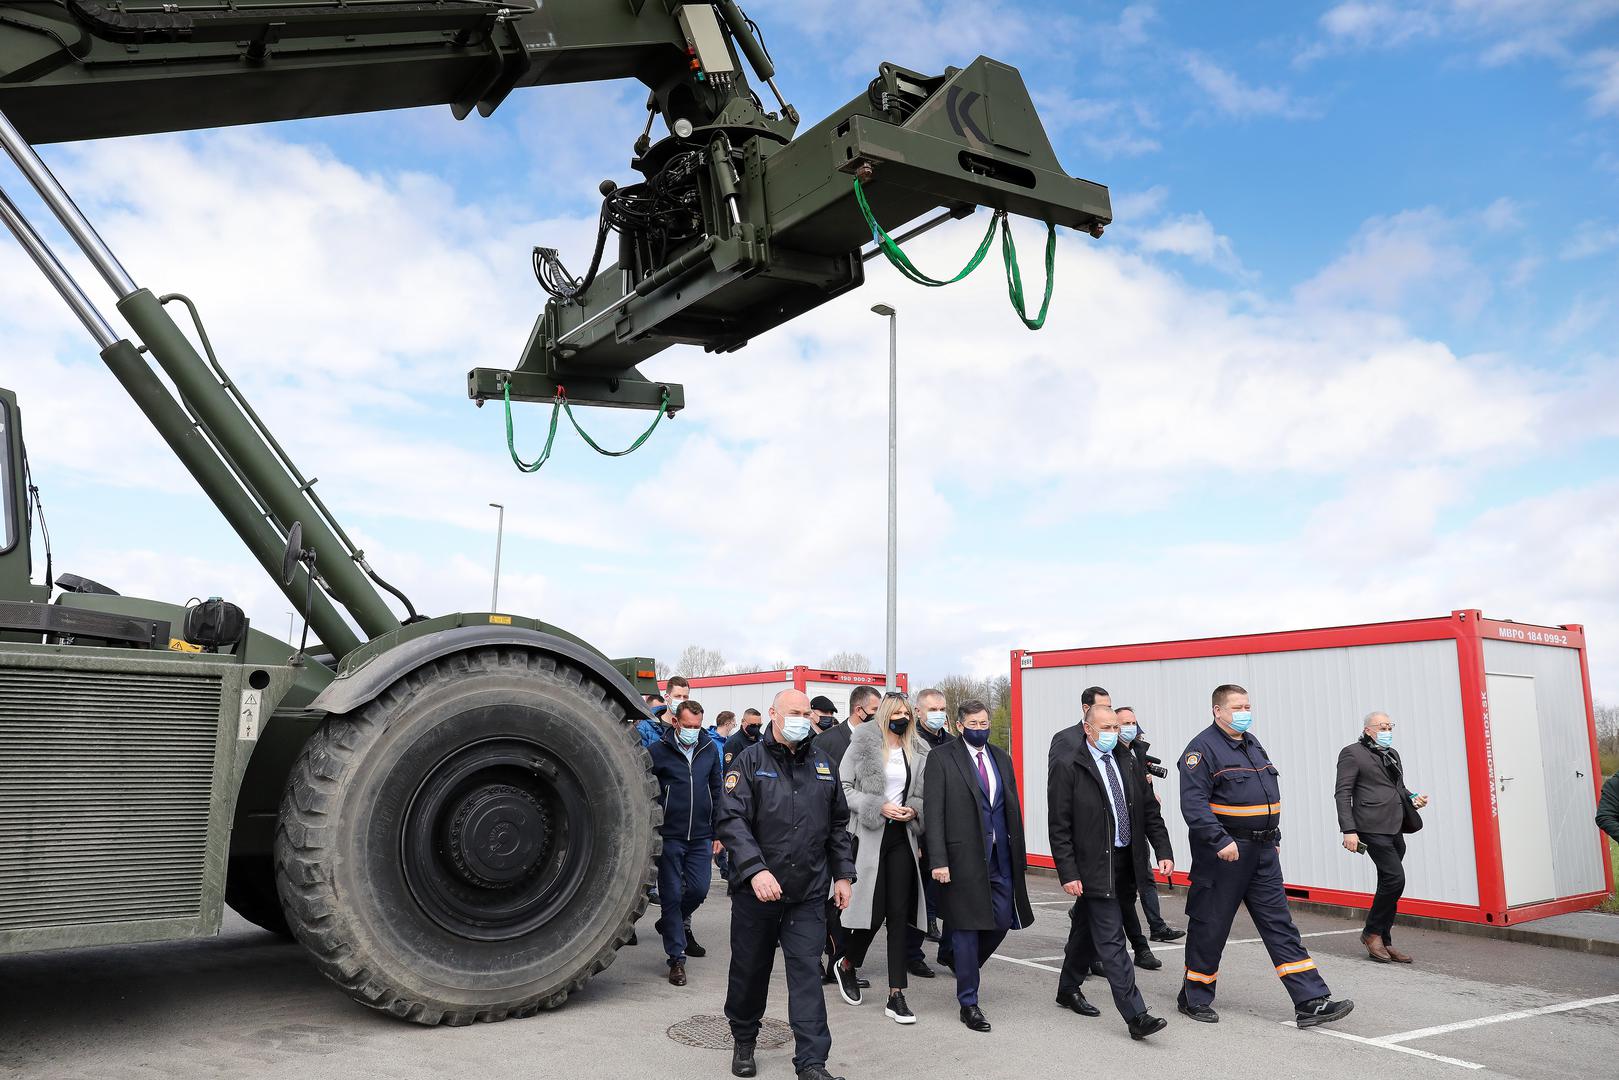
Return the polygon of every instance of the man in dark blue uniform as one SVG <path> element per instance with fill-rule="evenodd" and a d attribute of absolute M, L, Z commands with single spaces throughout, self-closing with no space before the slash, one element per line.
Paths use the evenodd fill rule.
<path fill-rule="evenodd" d="M 754 1050 L 778 945 L 783 955 L 788 985 L 788 1016 L 796 1041 L 794 1063 L 799 1080 L 834 1080 L 825 1067 L 832 1046 L 818 963 L 826 933 L 826 899 L 830 892 L 838 909 L 847 907 L 855 874 L 847 805 L 833 760 L 814 745 L 809 698 L 795 689 L 778 692 L 770 710 L 770 725 L 758 741 L 740 752 L 727 766 L 718 828 L 721 841 L 731 855 L 732 955 L 725 1011 L 735 1042 L 732 1071 L 738 1078 L 757 1075 Z"/>
<path fill-rule="evenodd" d="M 1352 1000 L 1334 1001 L 1314 962 L 1305 949 L 1288 908 L 1279 861 L 1281 806 L 1278 773 L 1261 744 L 1248 732 L 1252 719 L 1249 695 L 1242 687 L 1228 683 L 1213 690 L 1213 724 L 1190 741 L 1179 763 L 1182 814 L 1188 828 L 1192 857 L 1187 907 L 1186 972 L 1178 1000 L 1180 1011 L 1195 1020 L 1213 1024 L 1220 1019 L 1212 1007 L 1221 956 L 1239 903 L 1247 907 L 1278 975 L 1293 1000 L 1299 1028 L 1340 1020 L 1354 1008 Z"/>

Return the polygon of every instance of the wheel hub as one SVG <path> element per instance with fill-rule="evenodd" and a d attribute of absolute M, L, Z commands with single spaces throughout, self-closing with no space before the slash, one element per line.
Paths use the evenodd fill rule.
<path fill-rule="evenodd" d="M 464 744 L 425 769 L 414 781 L 415 790 L 402 823 L 399 839 L 404 880 L 422 911 L 446 931 L 470 940 L 493 941 L 517 939 L 546 923 L 576 892 L 593 847 L 594 818 L 584 789 L 565 762 L 538 743 L 522 737 L 497 737 Z"/>
<path fill-rule="evenodd" d="M 551 828 L 548 814 L 533 793 L 511 785 L 496 784 L 479 787 L 465 795 L 446 815 L 449 823 L 445 851 L 454 871 L 465 883 L 484 888 L 504 888 L 529 876 L 541 863 L 549 846 Z"/>

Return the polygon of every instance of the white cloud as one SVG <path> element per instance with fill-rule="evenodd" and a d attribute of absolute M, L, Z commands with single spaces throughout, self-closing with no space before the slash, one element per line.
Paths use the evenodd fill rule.
<path fill-rule="evenodd" d="M 1582 58 L 1575 80 L 1592 91 L 1589 103 L 1593 112 L 1602 116 L 1619 116 L 1619 49 L 1609 48 L 1595 51 Z"/>
<path fill-rule="evenodd" d="M 1565 243 L 1560 253 L 1563 259 L 1578 260 L 1602 254 L 1619 247 L 1619 225 L 1610 225 L 1597 221 L 1585 221 L 1576 226 L 1574 233 Z"/>
<path fill-rule="evenodd" d="M 1294 290 L 1300 302 L 1310 305 L 1364 305 L 1386 311 L 1399 311 L 1440 298 L 1460 313 L 1476 309 L 1488 293 L 1488 282 L 1476 269 L 1458 238 L 1456 223 L 1432 207 L 1369 220 L 1361 229 L 1344 254 Z"/>
<path fill-rule="evenodd" d="M 1141 250 L 1150 254 L 1164 253 L 1178 255 L 1232 273 L 1239 273 L 1242 268 L 1229 237 L 1216 232 L 1211 222 L 1201 213 L 1175 216 L 1157 223 L 1135 234 L 1136 245 Z"/>
<path fill-rule="evenodd" d="M 1250 85 L 1233 73 L 1201 54 L 1191 53 L 1184 60 L 1185 68 L 1195 84 L 1219 111 L 1235 117 L 1272 116 L 1294 119 L 1318 116 L 1319 110 L 1315 104 L 1295 97 L 1290 91 L 1283 88 Z"/>
<path fill-rule="evenodd" d="M 1498 66 L 1530 59 L 1547 59 L 1572 68 L 1572 80 L 1592 92 L 1588 104 L 1596 115 L 1619 115 L 1619 49 L 1587 47 L 1584 37 L 1619 17 L 1619 0 L 1348 0 L 1329 9 L 1318 19 L 1322 36 L 1304 46 L 1294 59 L 1301 66 L 1331 54 L 1360 49 L 1396 48 L 1417 40 L 1434 39 L 1467 45 L 1483 66 Z"/>
<path fill-rule="evenodd" d="M 1619 629 L 1606 559 L 1618 501 L 1605 489 L 1553 494 L 1569 567 L 1505 528 L 1486 538 L 1487 560 L 1450 530 L 1491 524 L 1487 475 L 1615 428 L 1615 363 L 1599 356 L 1587 369 L 1550 373 L 1414 337 L 1394 319 L 1358 311 L 1374 269 L 1341 270 L 1303 304 L 1271 304 L 1186 283 L 1146 250 L 1064 233 L 1050 324 L 1030 334 L 1011 316 L 996 265 L 949 290 L 918 290 L 875 263 L 868 286 L 732 355 L 675 350 L 648 363 L 649 374 L 685 382 L 691 407 L 630 460 L 599 464 L 567 433 L 555 460 L 536 476 L 519 476 L 506 459 L 498 409 L 473 410 L 460 384 L 468 366 L 512 362 L 539 302 L 522 254 L 531 234 L 583 249 L 590 222 L 511 222 L 458 200 L 429 177 L 365 173 L 327 155 L 242 133 L 143 140 L 56 153 L 82 202 L 143 281 L 196 294 L 224 358 L 379 568 L 430 612 L 487 604 L 492 499 L 508 506 L 502 606 L 558 622 L 617 654 L 670 654 L 696 640 L 739 660 L 816 659 L 839 647 L 881 651 L 886 345 L 870 303 L 886 299 L 901 311 L 902 654 L 912 672 L 1004 666 L 1007 649 L 1428 614 L 1475 602 L 1507 615 L 1583 620 L 1611 638 Z M 185 558 L 69 528 L 106 491 L 184 491 L 177 472 L 13 248 L 0 249 L 0 334 L 29 365 L 7 365 L 6 382 L 23 392 L 36 468 L 73 567 L 133 591 L 181 599 L 203 590 L 242 598 L 262 627 L 284 628 L 286 606 L 195 494 L 164 521 L 165 535 L 201 537 Z M 1243 535 L 1200 515 L 1209 494 L 1241 483 L 1274 490 L 1259 508 L 1279 522 L 1276 534 Z M 907 248 L 924 270 L 958 263 L 983 220 L 928 233 Z M 1215 224 L 1190 214 L 1180 252 L 1218 256 Z M 519 409 L 520 448 L 532 453 L 547 410 Z M 1035 293 L 1040 290 L 1037 229 L 1016 223 Z M 1118 201 L 1145 221 L 1167 203 L 1156 188 Z M 1147 510 L 1159 524 L 1133 537 L 1108 522 Z M 587 425 L 627 433 L 646 418 L 588 414 Z M 1354 519 L 1354 547 L 1331 525 Z"/>

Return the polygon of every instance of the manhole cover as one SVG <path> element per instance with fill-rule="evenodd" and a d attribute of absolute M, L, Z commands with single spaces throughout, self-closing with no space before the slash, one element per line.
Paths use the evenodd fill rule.
<path fill-rule="evenodd" d="M 724 1016 L 708 1015 L 697 1015 L 673 1025 L 667 1029 L 668 1036 L 677 1043 L 700 1048 L 728 1050 L 734 1046 L 729 1023 Z M 787 1023 L 771 1018 L 763 1018 L 756 1042 L 758 1049 L 773 1049 L 782 1047 L 792 1040 L 792 1031 Z"/>

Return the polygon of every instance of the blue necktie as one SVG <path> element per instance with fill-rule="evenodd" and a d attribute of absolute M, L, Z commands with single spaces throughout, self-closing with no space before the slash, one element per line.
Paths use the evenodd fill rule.
<path fill-rule="evenodd" d="M 1127 846 L 1131 839 L 1131 828 L 1128 808 L 1123 793 L 1119 777 L 1114 764 L 1114 759 L 1111 753 L 1103 754 L 1103 760 L 1106 766 L 1107 777 L 1114 803 L 1118 813 L 1118 835 L 1117 846 Z"/>

